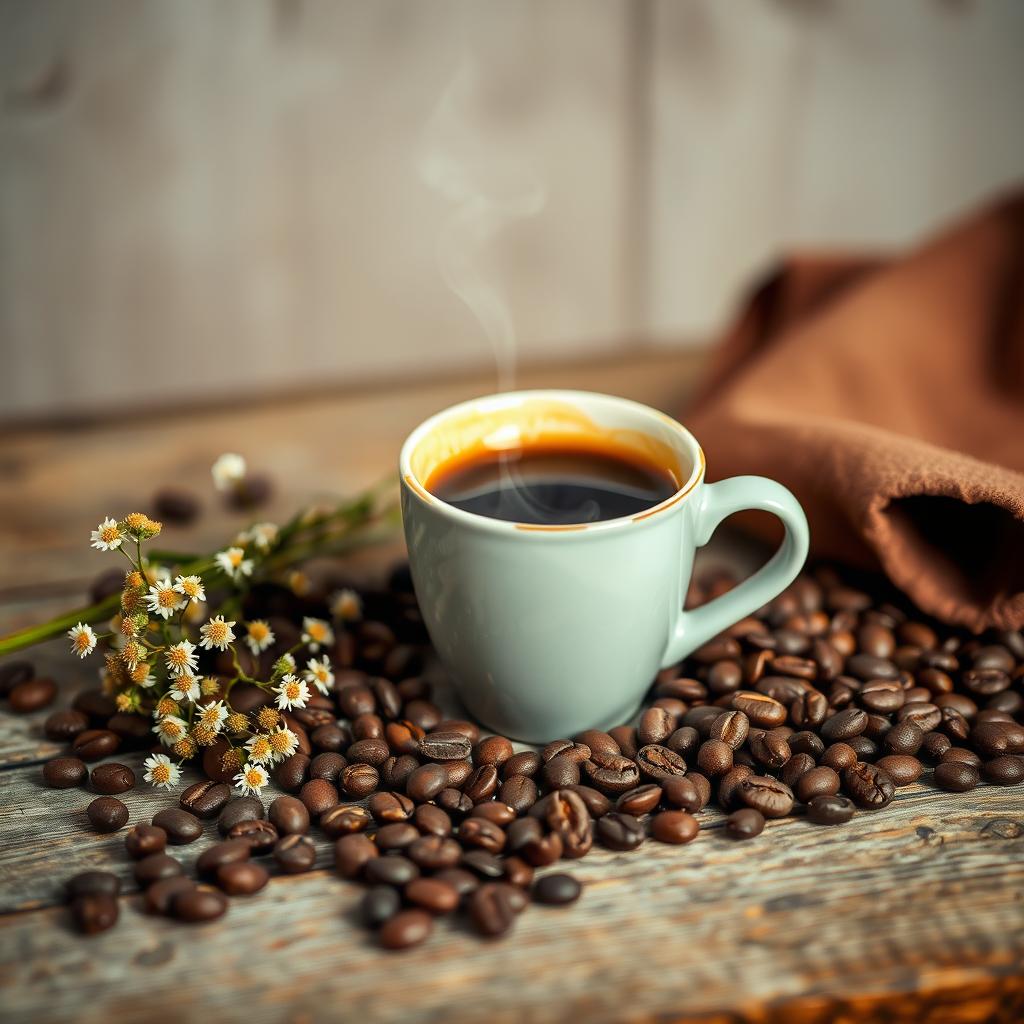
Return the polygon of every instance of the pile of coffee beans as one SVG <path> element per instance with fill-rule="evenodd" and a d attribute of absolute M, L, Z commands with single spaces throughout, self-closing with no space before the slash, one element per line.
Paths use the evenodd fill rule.
<path fill-rule="evenodd" d="M 333 650 L 337 688 L 287 716 L 301 749 L 273 770 L 281 795 L 265 810 L 261 800 L 232 797 L 215 747 L 203 759 L 209 779 L 184 791 L 179 805 L 128 831 L 126 845 L 149 910 L 196 923 L 221 916 L 230 897 L 258 892 L 275 873 L 295 874 L 316 867 L 317 848 L 307 834 L 314 828 L 334 844 L 334 868 L 342 877 L 366 884 L 361 916 L 385 949 L 407 948 L 427 939 L 438 917 L 462 912 L 481 937 L 506 935 L 529 902 L 562 907 L 580 898 L 581 886 L 570 874 L 534 871 L 585 856 L 595 844 L 616 851 L 632 851 L 648 840 L 684 846 L 699 837 L 702 811 L 712 803 L 727 813 L 724 835 L 739 842 L 757 838 L 769 820 L 801 815 L 812 827 L 840 825 L 891 803 L 899 789 L 921 781 L 958 794 L 984 783 L 1013 786 L 1024 777 L 1024 634 L 1008 631 L 975 636 L 928 621 L 880 587 L 823 566 L 801 577 L 771 604 L 694 652 L 684 663 L 660 673 L 637 720 L 605 731 L 589 730 L 536 749 L 517 750 L 507 737 L 484 735 L 472 721 L 446 719 L 421 671 L 430 650 L 406 571 L 396 572 L 386 592 L 364 595 L 364 619 L 341 633 Z M 89 762 L 146 739 L 101 696 L 91 691 L 48 720 L 47 733 L 72 742 L 72 755 L 55 759 L 43 769 L 47 785 L 81 785 Z M 284 648 L 293 643 L 300 615 L 322 613 L 322 598 L 262 586 L 252 593 L 245 617 L 267 617 Z M 69 891 L 75 920 L 88 933 L 115 922 L 117 886 L 90 874 L 73 879 Z M 114 794 L 133 781 L 124 765 L 104 765 L 90 779 L 99 795 L 88 815 L 96 829 L 120 828 L 128 817 Z M 214 817 L 224 840 L 199 856 L 194 883 L 165 846 L 191 843 Z M 231 693 L 236 706 L 249 711 L 267 698 L 258 689 L 238 686 Z M 734 584 L 717 578 L 691 593 L 691 604 L 714 598 Z"/>

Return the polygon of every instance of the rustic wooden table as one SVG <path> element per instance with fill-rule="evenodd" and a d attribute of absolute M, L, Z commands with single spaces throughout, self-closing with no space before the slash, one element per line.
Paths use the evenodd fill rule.
<path fill-rule="evenodd" d="M 960 797 L 918 785 L 901 791 L 891 806 L 832 831 L 797 820 L 771 822 L 760 840 L 738 845 L 724 837 L 718 812 L 703 813 L 703 833 L 691 847 L 671 848 L 650 841 L 628 856 L 596 849 L 572 869 L 587 884 L 581 902 L 570 910 L 529 909 L 506 942 L 484 943 L 457 924 L 443 923 L 425 946 L 399 955 L 382 953 L 352 919 L 360 889 L 334 876 L 326 842 L 314 873 L 276 880 L 255 898 L 234 900 L 227 917 L 209 926 L 189 927 L 146 916 L 128 891 L 117 929 L 88 940 L 71 931 L 60 903 L 61 880 L 84 867 L 107 867 L 129 877 L 120 835 L 98 837 L 83 825 L 88 792 L 43 789 L 39 765 L 59 749 L 41 737 L 42 712 L 22 718 L 0 711 L 0 1017 L 8 1022 L 93 1021 L 270 1021 L 589 1021 L 1021 1021 L 1024 1010 L 1024 794 L 987 785 Z M 319 492 L 354 492 L 391 469 L 403 435 L 431 410 L 492 387 L 484 378 L 449 385 L 337 398 L 313 397 L 268 406 L 10 432 L 0 444 L 0 634 L 78 601 L 88 580 L 110 564 L 87 546 L 88 530 L 105 514 L 121 514 L 169 480 L 204 490 L 209 463 L 223 450 L 240 450 L 278 482 L 270 518 Z M 575 386 L 618 392 L 671 410 L 684 396 L 696 358 L 684 354 L 573 371 L 552 369 L 526 376 L 525 386 Z M 71 692 L 96 669 L 71 664 L 60 641 L 39 651 L 36 662 Z M 134 822 L 148 819 L 167 799 L 141 787 L 125 796 Z M 189 532 L 197 544 L 217 544 L 232 527 L 211 513 Z M 363 572 L 374 572 L 401 552 L 395 545 L 360 557 Z M 217 837 L 208 835 L 180 852 L 188 862 Z M 138 768 L 142 756 L 118 757 Z"/>

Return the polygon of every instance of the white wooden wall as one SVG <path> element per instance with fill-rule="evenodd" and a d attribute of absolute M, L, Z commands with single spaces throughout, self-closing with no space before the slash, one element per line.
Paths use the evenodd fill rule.
<path fill-rule="evenodd" d="M 93 410 L 172 407 L 228 392 L 238 396 L 479 368 L 508 352 L 510 323 L 518 359 L 571 358 L 707 340 L 722 325 L 750 280 L 789 244 L 902 246 L 987 194 L 1024 177 L 1024 4 L 1014 0 L 553 0 L 0 0 L 0 419 Z M 445 273 L 479 307 L 495 340 L 445 283 Z"/>

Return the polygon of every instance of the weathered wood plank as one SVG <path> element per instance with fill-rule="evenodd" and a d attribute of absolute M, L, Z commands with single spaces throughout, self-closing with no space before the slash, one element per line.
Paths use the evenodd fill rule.
<path fill-rule="evenodd" d="M 139 1020 L 159 1006 L 163 1020 L 186 1019 L 194 1009 L 227 1021 L 351 1019 L 385 1021 L 551 1021 L 583 1016 L 589 1021 L 687 1019 L 728 1012 L 775 1020 L 770 1009 L 796 1000 L 803 1020 L 836 1020 L 824 1007 L 917 994 L 951 1000 L 974 985 L 977 998 L 1005 999 L 1003 1019 L 1011 1020 L 1024 949 L 1024 811 L 1014 792 L 983 787 L 966 797 L 929 791 L 905 793 L 888 809 L 858 816 L 846 829 L 824 830 L 801 821 L 773 822 L 761 840 L 738 845 L 713 828 L 682 850 L 650 842 L 633 855 L 596 851 L 571 867 L 587 884 L 582 902 L 567 912 L 530 908 L 507 943 L 483 944 L 458 923 L 443 923 L 427 945 L 408 955 L 383 956 L 350 920 L 360 890 L 326 873 L 275 881 L 259 897 L 234 901 L 225 921 L 195 930 L 147 918 L 126 898 L 117 930 L 87 941 L 65 929 L 62 910 L 0 917 L 0 971 L 8 1020 Z M 28 815 L 18 826 L 23 859 L 32 835 L 38 856 L 50 858 L 40 841 L 39 821 Z M 57 871 L 62 856 L 56 851 L 49 866 Z M 956 1019 L 994 1019 L 988 1013 Z"/>

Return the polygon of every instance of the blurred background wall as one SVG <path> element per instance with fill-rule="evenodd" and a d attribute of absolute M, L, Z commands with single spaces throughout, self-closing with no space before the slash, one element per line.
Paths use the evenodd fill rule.
<path fill-rule="evenodd" d="M 876 249 L 907 245 L 958 212 L 1024 177 L 1024 5 L 1017 0 L 539 0 L 460 2 L 454 0 L 1 0 L 0 16 L 0 419 L 96 411 L 177 408 L 199 401 L 429 377 L 501 363 L 603 357 L 710 341 L 755 279 L 791 246 Z"/>

